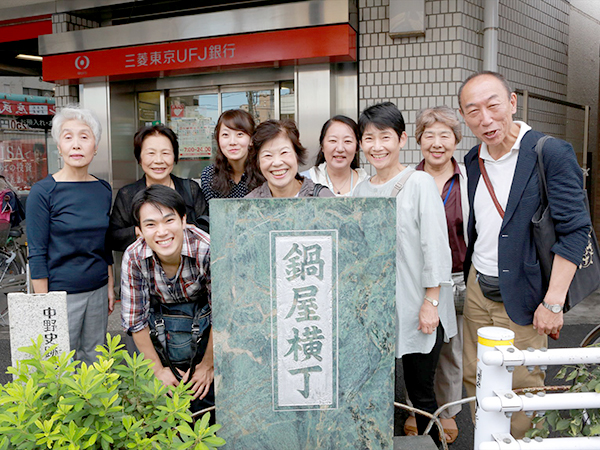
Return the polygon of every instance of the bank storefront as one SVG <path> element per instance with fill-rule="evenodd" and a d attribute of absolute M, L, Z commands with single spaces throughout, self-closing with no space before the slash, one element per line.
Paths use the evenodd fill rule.
<path fill-rule="evenodd" d="M 179 176 L 197 178 L 204 167 L 210 163 L 215 150 L 212 136 L 218 116 L 225 110 L 239 108 L 249 111 L 258 123 L 273 118 L 290 118 L 297 121 L 303 142 L 313 156 L 317 152 L 319 131 L 323 123 L 333 114 L 345 114 L 356 118 L 358 109 L 357 64 L 357 16 L 351 2 L 334 0 L 289 3 L 163 19 L 40 36 L 40 52 L 44 55 L 43 68 L 45 81 L 79 86 L 79 100 L 82 106 L 93 109 L 100 117 L 105 132 L 91 172 L 112 182 L 115 190 L 140 177 L 141 173 L 133 156 L 133 135 L 141 124 L 167 123 L 178 134 L 180 145 L 180 161 L 173 172 Z"/>

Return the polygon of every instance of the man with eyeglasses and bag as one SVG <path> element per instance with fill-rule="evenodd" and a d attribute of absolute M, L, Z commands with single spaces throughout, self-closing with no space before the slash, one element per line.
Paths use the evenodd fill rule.
<path fill-rule="evenodd" d="M 512 121 L 517 109 L 517 98 L 502 75 L 495 72 L 481 72 L 468 77 L 459 90 L 460 111 L 468 127 L 481 142 L 464 157 L 468 176 L 468 194 L 470 209 L 468 228 L 468 245 L 464 269 L 467 286 L 467 296 L 464 308 L 464 381 L 468 396 L 475 396 L 476 384 L 478 327 L 497 326 L 511 329 L 515 334 L 514 345 L 520 349 L 548 347 L 548 335 L 557 336 L 563 325 L 563 307 L 569 287 L 586 248 L 591 223 L 584 201 L 582 173 L 571 145 L 559 139 L 549 139 L 542 145 L 549 205 L 557 240 L 552 246 L 553 262 L 550 278 L 546 280 L 537 253 L 532 220 L 541 204 L 541 196 L 536 147 L 538 140 L 544 136 L 523 122 Z M 513 388 L 544 386 L 544 373 L 537 367 L 531 373 L 524 367 L 516 367 L 513 376 Z M 522 411 L 512 416 L 511 429 L 514 438 L 521 438 L 530 427 L 531 422 Z"/>

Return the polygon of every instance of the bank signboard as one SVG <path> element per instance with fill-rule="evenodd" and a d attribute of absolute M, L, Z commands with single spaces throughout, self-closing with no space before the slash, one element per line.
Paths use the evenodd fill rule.
<path fill-rule="evenodd" d="M 332 61 L 356 61 L 356 33 L 351 26 L 344 24 L 326 26 L 209 38 L 121 48 L 47 56 L 43 60 L 43 77 L 45 81 L 70 80 L 101 76 L 121 76 L 145 74 L 167 75 L 188 72 L 193 69 L 197 69 L 221 67 L 226 68 L 253 66 L 258 67 L 268 63 L 289 64 Z"/>

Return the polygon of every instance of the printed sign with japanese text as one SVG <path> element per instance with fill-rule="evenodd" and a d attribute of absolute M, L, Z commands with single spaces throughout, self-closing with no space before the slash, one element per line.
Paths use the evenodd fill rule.
<path fill-rule="evenodd" d="M 161 72 L 165 70 L 169 74 L 193 69 L 262 64 L 274 61 L 282 62 L 308 61 L 312 59 L 322 62 L 324 57 L 334 61 L 356 61 L 356 33 L 350 25 L 340 24 L 326 26 L 274 31 L 146 45 L 46 56 L 43 62 L 43 75 L 45 81 L 86 78 L 100 76 L 120 75 Z"/>
<path fill-rule="evenodd" d="M 54 104 L 25 102 L 12 100 L 2 99 L 4 100 L 0 100 L 0 115 L 13 115 L 17 116 L 30 115 L 54 115 L 56 112 L 56 108 Z"/>

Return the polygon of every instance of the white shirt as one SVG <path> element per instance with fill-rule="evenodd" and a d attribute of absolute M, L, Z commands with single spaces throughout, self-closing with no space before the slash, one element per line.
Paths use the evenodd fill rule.
<path fill-rule="evenodd" d="M 475 224 L 477 236 L 474 246 L 474 252 L 472 258 L 472 263 L 477 271 L 490 276 L 498 276 L 498 239 L 502 224 L 502 219 L 481 176 L 477 184 L 474 201 Z M 484 164 L 498 201 L 504 211 L 506 208 L 518 158 L 518 154 L 522 137 L 532 128 L 523 122 L 515 121 L 520 127 L 519 134 L 510 152 L 495 161 L 490 155 L 485 143 L 481 143 L 480 157 L 484 160 Z"/>
<path fill-rule="evenodd" d="M 327 162 L 323 162 L 318 167 L 314 166 L 308 171 L 301 173 L 302 176 L 306 176 L 312 180 L 315 183 L 321 184 L 327 187 L 338 197 L 352 197 L 355 187 L 361 182 L 368 178 L 369 176 L 365 170 L 361 168 L 357 168 L 353 170 L 359 175 L 357 177 L 353 175 L 351 180 L 353 185 L 348 193 L 342 194 L 338 194 L 326 171 Z"/>

